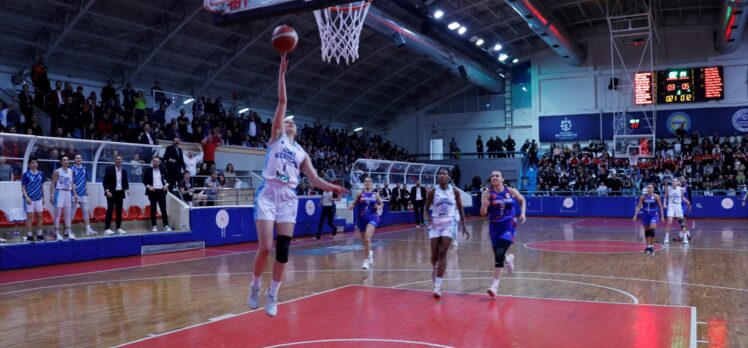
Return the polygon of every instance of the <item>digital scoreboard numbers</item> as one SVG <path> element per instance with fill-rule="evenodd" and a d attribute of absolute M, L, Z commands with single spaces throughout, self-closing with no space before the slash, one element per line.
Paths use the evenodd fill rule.
<path fill-rule="evenodd" d="M 658 71 L 656 76 L 657 82 L 657 102 L 660 104 L 668 104 L 698 102 L 703 102 L 711 100 L 720 100 L 724 98 L 723 70 L 719 65 L 714 67 L 684 68 Z"/>

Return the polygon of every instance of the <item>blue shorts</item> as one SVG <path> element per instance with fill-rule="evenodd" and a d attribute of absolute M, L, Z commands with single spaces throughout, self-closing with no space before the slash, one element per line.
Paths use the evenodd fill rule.
<path fill-rule="evenodd" d="M 489 230 L 493 248 L 495 249 L 499 240 L 505 240 L 513 243 L 515 238 L 516 230 L 516 220 L 513 218 L 508 220 L 500 222 L 490 222 L 489 226 Z"/>
<path fill-rule="evenodd" d="M 684 201 L 682 204 L 682 208 L 683 216 L 686 217 L 687 217 L 688 213 L 688 206 Z"/>
<path fill-rule="evenodd" d="M 652 212 L 642 211 L 640 212 L 641 216 L 641 221 L 642 225 L 646 226 L 649 225 L 656 225 L 659 221 L 659 213 L 657 212 Z"/>
<path fill-rule="evenodd" d="M 379 216 L 375 214 L 366 214 L 368 215 L 359 216 L 357 224 L 358 228 L 360 232 L 365 232 L 367 225 L 372 225 L 376 228 L 378 226 L 379 220 Z"/>

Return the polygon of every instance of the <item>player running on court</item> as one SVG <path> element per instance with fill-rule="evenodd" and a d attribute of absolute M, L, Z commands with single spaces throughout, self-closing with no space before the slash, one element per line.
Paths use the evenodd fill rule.
<path fill-rule="evenodd" d="M 678 240 L 682 240 L 684 244 L 689 244 L 689 240 L 686 237 L 686 226 L 684 218 L 684 211 L 682 205 L 684 201 L 688 207 L 688 211 L 690 211 L 691 207 L 690 201 L 685 196 L 685 189 L 679 185 L 679 180 L 674 178 L 671 183 L 671 185 L 667 190 L 665 196 L 665 200 L 667 203 L 667 222 L 664 243 L 668 245 L 672 221 L 675 217 L 680 225 L 679 236 Z"/>
<path fill-rule="evenodd" d="M 501 278 L 502 270 L 506 264 L 508 273 L 512 273 L 514 269 L 514 254 L 507 254 L 510 246 L 514 243 L 516 232 L 515 208 L 519 203 L 520 209 L 520 223 L 524 224 L 526 220 L 526 202 L 524 198 L 517 190 L 505 186 L 503 176 L 500 171 L 492 171 L 490 178 L 490 188 L 482 193 L 481 216 L 489 215 L 489 230 L 494 252 L 494 279 L 487 292 L 490 297 L 496 297 Z"/>
<path fill-rule="evenodd" d="M 462 224 L 462 233 L 467 240 L 470 236 L 465 224 L 465 216 L 459 190 L 451 185 L 449 171 L 442 167 L 437 174 L 439 185 L 428 193 L 424 213 L 424 221 L 428 222 L 428 213 L 433 204 L 431 224 L 427 223 L 431 247 L 432 279 L 434 283 L 433 295 L 436 299 L 441 297 L 441 284 L 447 265 L 447 252 L 453 240 L 457 238 L 458 225 Z"/>
<path fill-rule="evenodd" d="M 368 176 L 364 181 L 364 189 L 357 197 L 349 207 L 350 211 L 358 207 L 357 222 L 357 227 L 361 235 L 364 254 L 364 259 L 362 269 L 368 269 L 373 266 L 373 250 L 371 250 L 371 240 L 374 232 L 379 223 L 378 209 L 383 205 L 382 200 L 378 193 L 373 191 L 372 186 L 372 179 Z"/>
<path fill-rule="evenodd" d="M 633 218 L 635 221 L 639 213 L 641 210 L 641 222 L 644 227 L 646 244 L 645 253 L 654 254 L 654 249 L 655 231 L 658 221 L 664 221 L 664 215 L 662 203 L 659 196 L 654 193 L 654 185 L 650 183 L 646 187 L 646 193 L 640 196 Z"/>
<path fill-rule="evenodd" d="M 272 317 L 277 315 L 278 295 L 289 253 L 299 203 L 295 192 L 302 170 L 312 185 L 323 190 L 339 193 L 346 192 L 345 188 L 328 183 L 320 178 L 303 148 L 296 142 L 297 128 L 292 116 L 284 118 L 287 107 L 287 97 L 285 81 L 285 75 L 288 65 L 286 55 L 282 53 L 278 78 L 278 92 L 279 100 L 272 123 L 271 136 L 268 143 L 266 160 L 263 172 L 263 181 L 257 191 L 255 201 L 255 222 L 258 235 L 259 249 L 255 255 L 253 276 L 247 301 L 250 308 L 255 309 L 260 307 L 259 297 L 262 275 L 273 245 L 273 232 L 275 227 L 277 232 L 276 245 L 276 260 L 273 266 L 271 285 L 266 295 L 265 313 Z"/>

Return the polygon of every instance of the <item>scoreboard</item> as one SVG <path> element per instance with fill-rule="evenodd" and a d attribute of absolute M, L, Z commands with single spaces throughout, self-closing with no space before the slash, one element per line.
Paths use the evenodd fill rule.
<path fill-rule="evenodd" d="M 696 102 L 701 102 L 724 99 L 724 82 L 723 69 L 720 65 L 710 67 L 684 68 L 656 71 L 654 76 L 648 72 L 636 73 L 634 82 L 635 96 L 635 104 L 640 105 L 651 104 L 653 100 L 651 88 L 653 76 L 655 81 L 656 103 L 661 104 L 674 104 Z"/>

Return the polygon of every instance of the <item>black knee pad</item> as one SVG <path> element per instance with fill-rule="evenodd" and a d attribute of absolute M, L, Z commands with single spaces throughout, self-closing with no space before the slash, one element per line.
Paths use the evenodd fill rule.
<path fill-rule="evenodd" d="M 685 220 L 682 218 L 678 218 L 678 222 L 681 228 L 685 228 L 686 227 Z"/>
<path fill-rule="evenodd" d="M 284 264 L 288 262 L 288 257 L 292 238 L 288 236 L 279 235 L 276 239 L 276 260 L 280 263 Z"/>
<path fill-rule="evenodd" d="M 500 245 L 495 248 L 494 247 L 495 261 L 495 267 L 498 268 L 502 268 L 504 267 L 505 255 L 507 251 L 508 251 L 506 247 L 502 245 Z"/>
<path fill-rule="evenodd" d="M 651 229 L 649 230 L 645 230 L 645 237 L 649 237 L 654 238 L 655 236 L 655 229 Z"/>

